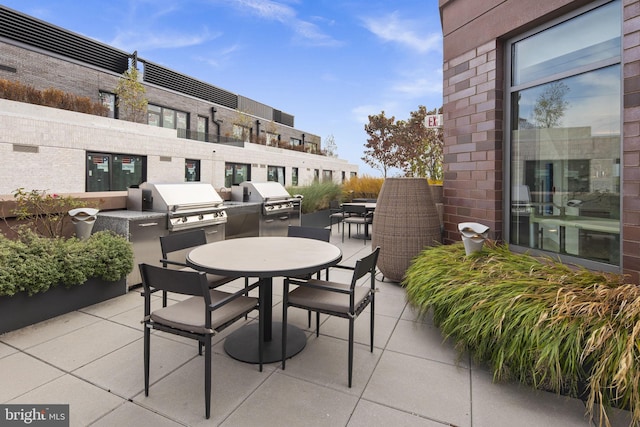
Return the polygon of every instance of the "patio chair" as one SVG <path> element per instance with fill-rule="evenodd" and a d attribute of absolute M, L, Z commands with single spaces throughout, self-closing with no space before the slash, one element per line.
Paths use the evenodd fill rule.
<path fill-rule="evenodd" d="M 292 237 L 309 238 L 327 242 L 330 242 L 331 230 L 329 229 L 304 226 L 290 226 L 288 228 L 287 236 Z M 295 277 L 302 280 L 308 280 L 314 275 L 312 273 L 303 277 Z M 308 327 L 311 327 L 311 311 L 308 311 Z M 325 280 L 329 280 L 329 267 L 325 271 Z M 316 272 L 317 279 L 320 279 L 321 271 Z"/>
<path fill-rule="evenodd" d="M 335 200 L 332 200 L 329 207 L 330 211 L 329 219 L 330 221 L 330 230 L 332 233 L 333 225 L 338 223 L 338 230 L 339 232 L 340 225 L 343 219 L 347 216 L 342 207 L 339 201 Z"/>
<path fill-rule="evenodd" d="M 173 233 L 160 237 L 160 241 L 162 256 L 162 264 L 164 268 L 178 269 L 186 271 L 195 271 L 185 263 L 187 253 L 193 248 L 207 243 L 205 231 L 201 228 L 187 231 Z M 206 275 L 210 288 L 215 288 L 227 283 L 237 278 L 210 274 Z M 163 291 L 163 306 L 167 305 L 167 295 Z"/>
<path fill-rule="evenodd" d="M 364 243 L 366 245 L 368 227 L 373 224 L 373 212 L 369 212 L 365 206 L 359 205 L 347 205 L 343 207 L 346 216 L 342 219 L 342 242 L 344 242 L 345 224 L 348 224 L 348 237 L 351 238 L 351 224 L 355 224 L 359 228 L 362 224 L 365 228 Z"/>
<path fill-rule="evenodd" d="M 319 336 L 319 312 L 348 319 L 349 323 L 348 376 L 348 387 L 352 386 L 353 356 L 354 332 L 354 323 L 359 314 L 370 304 L 370 351 L 373 352 L 374 330 L 375 286 L 375 278 L 376 264 L 380 248 L 378 247 L 370 254 L 356 262 L 355 267 L 339 266 L 334 267 L 353 270 L 353 276 L 349 285 L 341 283 L 311 279 L 305 281 L 292 278 L 285 278 L 284 283 L 282 334 L 282 355 L 286 354 L 287 315 L 288 307 L 295 307 L 316 312 L 316 336 Z M 371 275 L 369 286 L 356 286 L 358 280 L 367 274 Z M 291 284 L 299 286 L 289 293 L 289 288 Z M 286 356 L 282 361 L 282 369 L 285 370 Z"/>
<path fill-rule="evenodd" d="M 145 396 L 149 396 L 150 348 L 151 329 L 155 329 L 168 333 L 197 340 L 200 347 L 204 346 L 205 378 L 205 417 L 210 419 L 211 391 L 212 336 L 225 328 L 255 309 L 259 309 L 259 368 L 262 372 L 263 339 L 262 308 L 257 298 L 245 296 L 248 292 L 258 286 L 258 283 L 233 293 L 229 293 L 210 289 L 204 272 L 173 270 L 140 263 L 140 268 L 144 290 L 144 368 Z M 168 306 L 151 311 L 151 297 L 153 293 L 160 290 L 191 296 L 191 297 Z"/>

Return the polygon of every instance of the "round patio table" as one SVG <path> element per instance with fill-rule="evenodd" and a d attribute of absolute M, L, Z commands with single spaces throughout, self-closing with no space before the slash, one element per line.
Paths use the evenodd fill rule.
<path fill-rule="evenodd" d="M 343 258 L 341 249 L 330 243 L 313 239 L 290 237 L 269 236 L 271 237 L 252 237 L 232 239 L 205 244 L 190 251 L 186 259 L 188 265 L 197 270 L 209 273 L 233 277 L 259 278 L 260 303 L 264 304 L 263 309 L 264 340 L 263 363 L 270 363 L 282 360 L 281 337 L 281 323 L 272 321 L 272 310 L 273 298 L 272 291 L 273 277 L 281 277 L 304 276 L 335 265 Z M 238 360 L 250 363 L 259 363 L 258 343 L 258 325 L 254 323 L 242 327 L 229 335 L 225 340 L 224 348 L 229 355 Z M 301 351 L 306 346 L 306 334 L 299 328 L 289 325 L 287 332 L 287 358 L 291 357 Z"/>

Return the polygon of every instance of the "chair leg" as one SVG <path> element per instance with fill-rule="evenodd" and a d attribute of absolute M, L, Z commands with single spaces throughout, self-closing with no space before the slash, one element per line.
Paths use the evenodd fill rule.
<path fill-rule="evenodd" d="M 207 334 L 205 337 L 204 347 L 205 345 L 205 413 L 206 419 L 210 419 L 211 401 L 211 358 L 212 354 L 211 343 L 211 334 Z"/>
<path fill-rule="evenodd" d="M 370 324 L 370 351 L 373 352 L 374 342 L 374 323 L 375 301 L 375 294 L 372 293 L 371 297 Z"/>
<path fill-rule="evenodd" d="M 349 353 L 348 358 L 349 356 L 348 365 L 348 387 L 351 388 L 352 384 L 353 357 L 354 343 L 354 319 L 349 317 Z"/>
<path fill-rule="evenodd" d="M 149 396 L 149 383 L 150 361 L 150 330 L 147 324 L 145 324 L 144 327 L 145 328 L 144 333 L 144 376 L 145 392 L 145 396 Z"/>
<path fill-rule="evenodd" d="M 259 298 L 259 317 L 258 321 L 259 323 L 258 327 L 259 331 L 259 371 L 262 372 L 263 370 L 263 364 L 264 342 L 264 307 L 265 305 L 263 300 Z"/>
<path fill-rule="evenodd" d="M 317 311 L 316 314 L 316 337 L 319 337 L 319 333 L 320 317 L 320 312 Z"/>
<path fill-rule="evenodd" d="M 286 363 L 287 345 L 287 325 L 288 299 L 289 283 L 287 279 L 284 280 L 283 304 L 282 327 L 282 336 L 281 351 L 282 359 L 281 366 L 282 370 L 285 370 Z"/>
<path fill-rule="evenodd" d="M 245 290 L 249 285 L 249 278 L 247 277 L 245 277 Z M 248 318 L 248 314 L 249 313 L 245 314 L 245 320 L 249 319 Z"/>
<path fill-rule="evenodd" d="M 311 310 L 308 310 L 308 328 L 311 328 L 311 320 L 312 314 Z"/>

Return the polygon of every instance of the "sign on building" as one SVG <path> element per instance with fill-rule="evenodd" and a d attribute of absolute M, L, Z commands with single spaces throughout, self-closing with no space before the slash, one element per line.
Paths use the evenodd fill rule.
<path fill-rule="evenodd" d="M 437 128 L 442 127 L 443 123 L 443 115 L 441 114 L 437 114 L 433 115 L 426 115 L 425 118 L 425 127 L 430 128 Z"/>

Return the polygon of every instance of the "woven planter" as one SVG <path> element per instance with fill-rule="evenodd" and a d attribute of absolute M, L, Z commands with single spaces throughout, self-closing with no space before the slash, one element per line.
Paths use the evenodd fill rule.
<path fill-rule="evenodd" d="M 377 265 L 385 278 L 397 282 L 401 281 L 412 259 L 416 256 L 426 247 L 441 242 L 440 220 L 427 179 L 418 178 L 387 178 L 384 182 L 378 197 L 373 222 L 372 247 L 380 246 L 380 252 Z"/>

